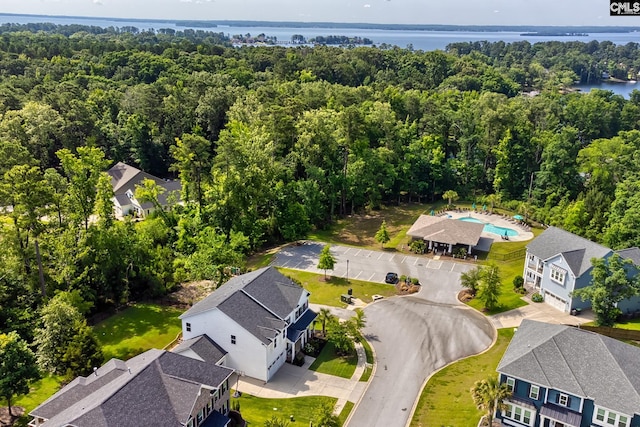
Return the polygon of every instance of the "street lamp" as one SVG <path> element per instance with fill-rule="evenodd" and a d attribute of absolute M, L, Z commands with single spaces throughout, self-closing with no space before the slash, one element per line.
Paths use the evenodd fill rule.
<path fill-rule="evenodd" d="M 349 282 L 349 261 L 347 258 L 346 263 L 347 263 L 346 276 L 346 280 L 348 284 Z"/>

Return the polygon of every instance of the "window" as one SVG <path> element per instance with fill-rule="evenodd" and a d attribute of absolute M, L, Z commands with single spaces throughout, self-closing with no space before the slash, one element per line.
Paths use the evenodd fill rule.
<path fill-rule="evenodd" d="M 606 412 L 604 409 L 600 408 L 596 411 L 595 418 L 597 421 L 604 421 Z"/>
<path fill-rule="evenodd" d="M 629 423 L 630 417 L 599 407 L 596 407 L 593 417 L 593 423 L 598 425 L 605 426 L 625 427 L 629 427 Z"/>
<path fill-rule="evenodd" d="M 534 400 L 538 400 L 539 396 L 539 387 L 535 385 L 531 385 L 530 388 L 529 397 Z"/>
<path fill-rule="evenodd" d="M 570 401 L 569 397 L 565 394 L 559 394 L 558 397 L 557 403 L 562 406 L 564 406 L 566 407 L 570 405 Z"/>
<path fill-rule="evenodd" d="M 200 425 L 202 422 L 204 418 L 203 410 L 200 410 L 197 415 L 197 425 Z"/>
<path fill-rule="evenodd" d="M 236 337 L 235 335 L 231 335 L 231 344 L 234 344 L 235 346 L 236 342 Z"/>
<path fill-rule="evenodd" d="M 534 411 L 531 409 L 524 408 L 509 402 L 506 403 L 506 408 L 503 414 L 504 418 L 511 419 L 530 426 L 534 423 Z"/>
<path fill-rule="evenodd" d="M 564 285 L 564 283 L 566 272 L 565 270 L 561 268 L 554 265 L 551 265 L 551 269 L 550 274 L 551 279 L 559 284 Z"/>
<path fill-rule="evenodd" d="M 186 323 L 186 330 L 187 332 L 191 332 L 191 323 Z"/>
<path fill-rule="evenodd" d="M 515 387 L 515 379 L 513 378 L 508 377 L 506 380 L 507 387 L 509 391 L 514 391 Z"/>

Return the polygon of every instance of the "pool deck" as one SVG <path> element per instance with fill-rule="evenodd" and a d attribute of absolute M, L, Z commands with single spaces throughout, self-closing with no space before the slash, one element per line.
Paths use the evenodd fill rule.
<path fill-rule="evenodd" d="M 474 218 L 485 223 L 489 223 L 499 227 L 509 228 L 517 232 L 518 236 L 509 236 L 509 241 L 516 242 L 531 240 L 534 236 L 532 232 L 527 230 L 524 226 L 514 219 L 497 214 L 493 214 L 470 211 L 447 211 L 446 213 L 453 219 L 465 218 L 466 217 Z M 501 236 L 491 233 L 483 232 L 480 238 L 490 239 L 491 243 L 488 242 L 481 242 L 481 244 L 476 247 L 479 250 L 486 250 L 479 246 L 484 246 L 488 243 L 490 249 L 490 245 L 493 241 L 502 241 Z"/>

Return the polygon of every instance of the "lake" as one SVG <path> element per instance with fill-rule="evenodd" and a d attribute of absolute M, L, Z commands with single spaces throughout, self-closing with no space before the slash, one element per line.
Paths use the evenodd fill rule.
<path fill-rule="evenodd" d="M 631 92 L 635 89 L 640 90 L 640 82 L 617 82 L 605 81 L 598 84 L 580 85 L 576 85 L 575 88 L 585 93 L 589 92 L 593 89 L 598 89 L 614 91 L 613 92 L 618 95 L 621 95 L 628 100 Z"/>
<path fill-rule="evenodd" d="M 305 28 L 285 27 L 220 26 L 206 29 L 207 31 L 220 32 L 228 36 L 239 34 L 248 34 L 257 35 L 263 33 L 268 36 L 272 36 L 283 42 L 290 41 L 293 34 L 300 34 L 307 38 L 333 35 L 370 38 L 376 46 L 384 43 L 402 48 L 412 45 L 414 49 L 428 51 L 439 49 L 443 51 L 448 44 L 458 42 L 488 41 L 492 42 L 503 41 L 508 43 L 520 41 L 528 41 L 532 43 L 550 41 L 577 41 L 588 42 L 592 40 L 603 41 L 607 40 L 617 44 L 625 44 L 629 42 L 635 42 L 640 43 L 640 32 L 624 33 L 593 33 L 583 36 L 523 36 L 520 32 L 440 31 L 386 30 L 345 28 Z M 176 30 L 182 30 L 186 28 L 199 29 L 203 28 L 177 26 L 174 22 L 167 20 L 166 22 L 101 18 L 69 17 L 22 15 L 0 15 L 0 23 L 17 23 L 21 24 L 39 22 L 49 22 L 60 25 L 74 24 L 104 27 L 118 27 L 131 26 L 142 30 L 168 28 Z"/>

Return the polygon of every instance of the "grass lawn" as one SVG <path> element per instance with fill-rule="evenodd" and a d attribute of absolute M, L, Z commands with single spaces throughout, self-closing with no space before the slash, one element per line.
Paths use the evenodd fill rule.
<path fill-rule="evenodd" d="M 345 404 L 345 405 L 339 415 L 339 419 L 340 425 L 344 425 L 345 422 L 347 418 L 353 409 L 354 405 L 356 405 L 352 402 L 348 401 Z"/>
<path fill-rule="evenodd" d="M 247 261 L 247 265 L 249 268 L 256 269 L 262 268 L 268 266 L 271 262 L 276 254 L 280 248 L 275 248 L 267 251 L 252 255 Z"/>
<path fill-rule="evenodd" d="M 338 220 L 335 224 L 324 230 L 315 230 L 308 235 L 309 239 L 335 244 L 355 246 L 372 250 L 381 250 L 381 245 L 375 241 L 375 235 L 384 220 L 391 239 L 385 246 L 388 250 L 399 250 L 402 245 L 407 243 L 406 232 L 419 216 L 419 214 L 427 213 L 436 206 L 432 204 L 421 204 L 414 203 L 395 206 L 385 207 L 365 215 L 354 215 Z"/>
<path fill-rule="evenodd" d="M 359 381 L 364 382 L 368 382 L 372 372 L 372 366 L 374 359 L 373 352 L 369 343 L 363 338 L 360 341 L 363 346 L 365 352 L 366 358 L 366 363 L 369 364 L 365 366 L 365 370 L 362 375 Z"/>
<path fill-rule="evenodd" d="M 483 260 L 481 264 L 486 264 L 489 262 L 495 262 L 499 268 L 502 281 L 501 294 L 498 300 L 498 307 L 491 311 L 485 313 L 491 315 L 511 310 L 520 307 L 525 306 L 527 303 L 520 298 L 523 296 L 513 291 L 513 279 L 517 276 L 522 276 L 524 265 L 524 254 L 520 257 L 507 261 L 491 261 Z M 492 255 L 497 256 L 508 254 L 525 248 L 532 240 L 520 242 L 496 242 L 492 244 L 491 249 L 487 258 L 491 259 Z M 484 305 L 477 298 L 468 302 L 468 305 L 478 310 L 482 311 Z M 535 238 L 542 233 L 542 229 L 531 228 Z"/>
<path fill-rule="evenodd" d="M 28 395 L 22 396 L 13 403 L 14 406 L 20 406 L 25 408 L 25 414 L 27 414 L 51 396 L 60 389 L 62 382 L 62 377 L 51 375 L 46 375 L 39 381 L 31 385 L 30 392 Z"/>
<path fill-rule="evenodd" d="M 432 376 L 426 385 L 421 395 L 411 423 L 411 427 L 426 427 L 430 426 L 439 427 L 443 425 L 462 427 L 476 427 L 483 413 L 477 409 L 471 397 L 470 390 L 476 381 L 497 375 L 496 368 L 508 345 L 514 333 L 512 328 L 498 330 L 498 337 L 494 346 L 485 353 L 462 360 L 446 367 Z"/>
<path fill-rule="evenodd" d="M 313 416 L 315 409 L 319 407 L 323 402 L 328 401 L 334 406 L 338 399 L 328 397 L 316 396 L 312 396 L 283 399 L 274 399 L 260 398 L 244 393 L 238 398 L 231 398 L 231 408 L 236 401 L 240 403 L 240 412 L 250 427 L 260 427 L 264 425 L 267 420 L 274 416 L 289 420 L 290 415 L 294 416 L 295 422 L 290 425 L 295 426 L 309 426 Z"/>
<path fill-rule="evenodd" d="M 181 331 L 181 323 L 178 317 L 183 310 L 152 304 L 136 304 L 123 311 L 112 316 L 94 327 L 94 331 L 104 353 L 105 362 L 114 357 L 125 360 L 152 348 L 157 348 L 161 349 L 172 341 Z"/>
<path fill-rule="evenodd" d="M 353 296 L 358 298 L 368 303 L 372 301 L 371 296 L 377 294 L 388 297 L 396 294 L 396 290 L 394 286 L 388 284 L 376 283 L 350 279 L 348 284 L 346 278 L 330 277 L 328 281 L 324 281 L 324 276 L 321 274 L 283 268 L 279 268 L 280 272 L 287 276 L 300 282 L 304 288 L 311 292 L 310 301 L 311 303 L 327 305 L 346 308 L 346 304 L 340 302 L 340 296 L 346 293 L 350 287 L 353 291 Z"/>
<path fill-rule="evenodd" d="M 640 319 L 631 319 L 620 323 L 617 323 L 613 326 L 616 328 L 629 330 L 640 331 Z M 589 322 L 584 324 L 587 326 L 596 326 L 596 322 Z"/>
<path fill-rule="evenodd" d="M 355 353 L 348 356 L 338 356 L 335 351 L 335 346 L 330 342 L 328 341 L 318 356 L 309 369 L 317 372 L 336 376 L 349 379 L 351 378 L 355 370 L 357 363 L 357 356 Z"/>

